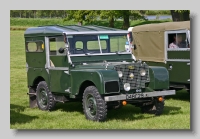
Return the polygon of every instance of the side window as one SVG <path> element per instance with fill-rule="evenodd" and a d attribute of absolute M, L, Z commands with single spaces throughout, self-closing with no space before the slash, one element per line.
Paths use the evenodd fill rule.
<path fill-rule="evenodd" d="M 77 41 L 75 44 L 75 48 L 78 49 L 83 49 L 83 42 L 81 41 Z"/>
<path fill-rule="evenodd" d="M 172 33 L 168 34 L 168 48 L 172 49 L 175 48 L 189 48 L 189 44 L 186 33 Z"/>
<path fill-rule="evenodd" d="M 59 37 L 50 38 L 49 41 L 49 43 L 50 47 L 49 45 L 50 55 L 65 55 L 66 53 L 67 52 L 61 53 L 58 52 L 59 48 L 63 47 L 62 48 L 66 45 L 65 44 L 63 38 L 63 36 L 59 36 Z"/>
<path fill-rule="evenodd" d="M 43 41 L 36 41 L 32 42 L 26 42 L 26 51 L 29 52 L 43 52 L 44 48 L 44 44 Z"/>

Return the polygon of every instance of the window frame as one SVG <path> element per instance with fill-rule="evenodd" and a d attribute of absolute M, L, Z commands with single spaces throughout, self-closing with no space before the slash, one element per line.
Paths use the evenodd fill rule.
<path fill-rule="evenodd" d="M 169 31 L 165 31 L 164 38 L 165 39 L 164 42 L 165 49 L 164 47 L 165 53 L 165 60 L 167 61 L 172 60 L 168 58 L 168 51 L 190 51 L 190 48 L 175 48 L 171 49 L 173 48 L 167 48 L 169 47 L 168 38 L 169 40 L 168 35 L 170 34 L 185 33 L 187 38 L 189 38 L 188 42 L 189 42 L 190 45 L 190 38 L 188 33 L 190 33 L 187 31 L 190 31 L 186 29 L 184 30 L 177 30 Z"/>
<path fill-rule="evenodd" d="M 44 41 L 42 40 L 36 40 L 34 41 L 27 41 L 25 42 L 25 46 L 26 52 L 31 53 L 41 53 L 45 51 L 45 46 Z M 35 43 L 37 47 L 36 51 L 29 51 L 28 47 L 28 43 Z M 41 50 L 43 51 L 38 51 L 37 52 L 38 48 L 37 42 L 42 42 L 42 43 L 44 46 L 43 50 L 42 48 Z"/>
<path fill-rule="evenodd" d="M 56 38 L 62 38 L 63 37 L 63 42 L 65 45 L 64 41 L 64 37 L 63 36 L 50 36 L 52 37 L 48 37 L 49 47 L 48 45 L 49 49 L 49 56 L 63 56 L 61 55 L 65 56 L 66 55 L 66 51 L 63 52 L 65 53 L 59 53 L 58 50 L 60 49 L 57 49 L 57 43 Z M 56 49 L 57 50 L 52 50 L 50 49 L 51 47 L 51 42 L 55 42 L 56 46 L 55 45 Z M 51 55 L 51 52 L 54 51 L 57 53 L 55 55 Z M 51 39 L 54 39 L 56 41 L 51 41 Z M 69 45 L 70 45 L 70 44 L 69 43 Z"/>

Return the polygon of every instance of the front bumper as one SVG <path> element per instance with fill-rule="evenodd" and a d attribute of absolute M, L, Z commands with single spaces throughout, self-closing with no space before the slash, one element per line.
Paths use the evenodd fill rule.
<path fill-rule="evenodd" d="M 106 102 L 111 101 L 127 100 L 133 100 L 138 98 L 142 99 L 140 98 L 156 97 L 163 96 L 171 95 L 175 95 L 176 93 L 176 91 L 174 90 L 167 90 L 163 91 L 159 91 L 149 92 L 138 93 L 128 94 L 124 94 L 112 96 L 108 96 L 104 97 L 104 99 Z"/>

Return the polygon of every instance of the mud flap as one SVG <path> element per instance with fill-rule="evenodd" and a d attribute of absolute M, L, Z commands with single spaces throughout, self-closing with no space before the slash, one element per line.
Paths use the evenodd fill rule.
<path fill-rule="evenodd" d="M 36 94 L 35 90 L 34 89 L 30 87 L 29 89 L 29 93 L 27 93 L 29 96 L 29 104 L 30 108 L 34 108 L 37 107 Z"/>

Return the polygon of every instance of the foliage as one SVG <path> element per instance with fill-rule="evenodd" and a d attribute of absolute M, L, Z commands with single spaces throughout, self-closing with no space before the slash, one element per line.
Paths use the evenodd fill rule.
<path fill-rule="evenodd" d="M 64 21 L 73 20 L 76 22 L 80 22 L 82 24 L 85 20 L 85 22 L 89 22 L 89 23 L 95 20 L 96 20 L 97 16 L 99 12 L 98 10 L 70 10 L 68 11 L 68 15 L 64 20 Z"/>
<path fill-rule="evenodd" d="M 56 18 L 41 18 L 43 19 L 39 18 L 10 18 L 10 26 L 35 26 L 50 25 L 57 25 L 55 24 L 66 25 L 77 24 L 76 22 L 72 21 L 63 21 L 62 19 Z"/>
<path fill-rule="evenodd" d="M 67 11 L 65 10 L 11 10 L 10 13 L 10 17 L 28 18 L 50 18 L 54 17 L 55 19 L 55 17 L 64 18 L 67 16 Z"/>
<path fill-rule="evenodd" d="M 40 26 L 45 25 L 57 25 L 55 24 L 64 25 L 72 25 L 77 24 L 77 22 L 70 20 L 64 21 L 61 19 L 54 18 L 48 19 L 43 19 L 35 18 L 37 19 L 27 18 L 10 18 L 10 29 L 13 30 L 24 30 L 28 27 Z M 166 22 L 171 21 L 170 19 L 164 20 L 153 20 L 147 21 L 149 20 L 144 20 L 140 19 L 142 20 L 131 20 L 130 22 L 130 26 L 134 26 L 142 24 L 158 23 L 162 22 Z M 83 25 L 93 25 L 104 26 L 108 27 L 109 26 L 109 22 L 106 20 L 98 20 L 90 23 L 88 22 L 84 22 Z M 122 29 L 123 23 L 123 21 L 119 20 L 115 20 L 114 25 L 115 28 Z M 127 29 L 129 28 L 124 28 Z"/>
<path fill-rule="evenodd" d="M 171 15 L 170 10 L 146 10 L 145 13 L 145 15 Z"/>
<path fill-rule="evenodd" d="M 174 22 L 179 21 L 186 21 L 190 20 L 190 10 L 170 10 L 172 17 L 172 18 Z"/>
<path fill-rule="evenodd" d="M 173 10 L 176 12 L 180 13 L 184 13 L 189 11 L 190 13 L 190 10 Z"/>

